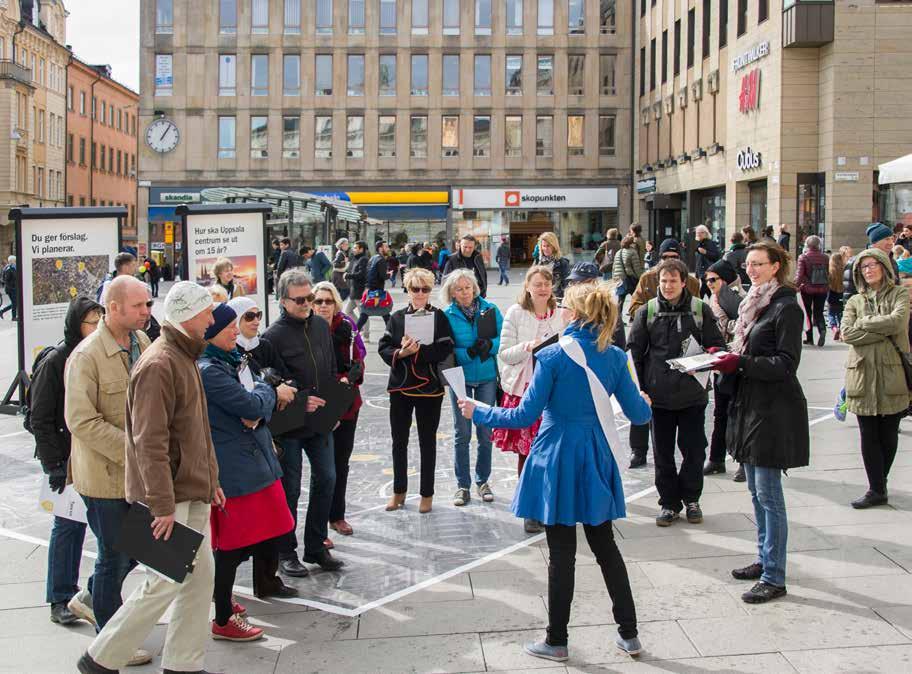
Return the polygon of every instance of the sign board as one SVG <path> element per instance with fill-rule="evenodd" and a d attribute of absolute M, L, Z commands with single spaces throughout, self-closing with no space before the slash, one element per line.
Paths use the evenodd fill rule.
<path fill-rule="evenodd" d="M 656 180 L 655 176 L 650 178 L 642 179 L 637 181 L 636 186 L 637 194 L 651 193 L 656 191 Z"/>
<path fill-rule="evenodd" d="M 736 160 L 737 167 L 742 171 L 747 171 L 761 168 L 762 162 L 762 156 L 760 152 L 753 151 L 749 146 L 746 148 L 741 150 L 737 153 Z"/>
<path fill-rule="evenodd" d="M 159 195 L 159 203 L 164 204 L 201 203 L 201 193 L 185 192 L 161 192 Z"/>
<path fill-rule="evenodd" d="M 170 221 L 166 221 L 164 224 L 164 244 L 172 244 L 174 241 L 174 223 Z"/>
<path fill-rule="evenodd" d="M 452 209 L 529 209 L 616 208 L 618 204 L 618 189 L 613 187 L 569 188 L 565 187 L 543 188 L 530 188 L 517 187 L 500 189 L 480 188 L 454 188 L 452 192 Z"/>
<path fill-rule="evenodd" d="M 736 72 L 741 69 L 769 55 L 770 51 L 770 45 L 769 41 L 764 41 L 754 46 L 742 53 L 732 59 L 732 72 Z"/>
<path fill-rule="evenodd" d="M 233 264 L 233 281 L 235 288 L 234 297 L 242 295 L 252 297 L 269 322 L 269 307 L 266 278 L 266 216 L 271 210 L 271 206 L 259 204 L 180 205 L 176 212 L 182 219 L 182 230 L 184 246 L 182 277 L 208 287 L 217 283 L 213 269 L 218 259 L 227 258 Z"/>
<path fill-rule="evenodd" d="M 740 112 L 745 113 L 759 109 L 760 105 L 759 99 L 761 70 L 757 68 L 746 74 L 742 77 L 741 86 L 738 98 Z"/>
<path fill-rule="evenodd" d="M 855 182 L 859 182 L 859 172 L 834 172 L 834 181 Z"/>
<path fill-rule="evenodd" d="M 17 249 L 19 358 L 21 370 L 29 374 L 34 358 L 44 347 L 56 345 L 63 339 L 65 318 L 71 300 L 80 294 L 94 299 L 107 274 L 113 269 L 113 259 L 121 248 L 120 225 L 127 215 L 126 209 L 121 207 L 91 208 L 34 208 L 12 209 L 9 216 L 16 224 Z"/>
<path fill-rule="evenodd" d="M 171 89 L 173 86 L 172 54 L 156 54 L 155 77 L 155 89 Z"/>

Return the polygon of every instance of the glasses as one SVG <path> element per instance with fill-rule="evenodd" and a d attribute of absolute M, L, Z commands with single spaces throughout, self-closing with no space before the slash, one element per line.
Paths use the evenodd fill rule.
<path fill-rule="evenodd" d="M 714 278 L 705 277 L 705 282 L 710 285 L 714 284 L 719 281 L 719 277 L 712 277 Z"/>
<path fill-rule="evenodd" d="M 248 322 L 261 319 L 263 314 L 262 311 L 249 311 L 243 314 L 243 319 Z"/>
<path fill-rule="evenodd" d="M 313 301 L 313 304 L 317 306 L 324 306 L 335 305 L 335 300 L 331 298 L 327 299 L 317 299 Z"/>
<path fill-rule="evenodd" d="M 860 268 L 862 272 L 871 271 L 877 269 L 880 265 L 876 261 L 871 263 L 863 264 Z"/>
<path fill-rule="evenodd" d="M 428 287 L 410 287 L 408 291 L 418 294 L 427 294 L 431 293 L 432 289 Z"/>
<path fill-rule="evenodd" d="M 309 294 L 309 295 L 292 298 L 287 296 L 285 299 L 299 306 L 309 303 L 313 303 L 315 296 L 314 294 Z"/>
<path fill-rule="evenodd" d="M 756 268 L 772 264 L 771 262 L 761 262 L 748 261 L 744 264 L 748 268 Z"/>
<path fill-rule="evenodd" d="M 101 319 L 93 321 L 82 321 L 82 324 L 86 325 L 90 325 L 97 326 L 99 323 Z"/>

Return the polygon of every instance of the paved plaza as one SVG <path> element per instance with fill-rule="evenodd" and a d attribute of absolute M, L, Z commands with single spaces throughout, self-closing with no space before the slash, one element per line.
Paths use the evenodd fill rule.
<path fill-rule="evenodd" d="M 842 381 L 845 347 L 839 344 L 805 350 L 800 373 L 811 411 L 811 467 L 794 470 L 784 482 L 790 519 L 788 597 L 767 605 L 749 606 L 738 599 L 746 586 L 730 578 L 729 570 L 753 561 L 755 546 L 753 512 L 747 488 L 725 476 L 707 477 L 703 496 L 704 524 L 657 529 L 651 460 L 648 468 L 626 471 L 626 445 L 616 452 L 624 472 L 629 518 L 615 523 L 619 544 L 628 564 L 645 651 L 636 663 L 614 649 L 610 603 L 599 571 L 581 534 L 575 599 L 570 624 L 570 660 L 565 667 L 528 657 L 519 650 L 522 642 L 541 635 L 547 622 L 547 550 L 542 536 L 527 536 L 508 508 L 516 481 L 515 457 L 495 451 L 492 483 L 497 499 L 492 505 L 475 498 L 467 508 L 452 507 L 452 414 L 447 400 L 438 435 L 437 493 L 432 514 L 418 515 L 416 493 L 402 512 L 384 512 L 392 482 L 385 367 L 375 352 L 382 322 L 373 318 L 373 339 L 348 493 L 348 519 L 356 533 L 350 538 L 333 535 L 337 555 L 348 563 L 342 573 L 312 572 L 309 578 L 295 580 L 302 597 L 293 601 L 259 601 L 249 594 L 250 563 L 239 569 L 237 595 L 267 638 L 247 645 L 211 641 L 206 669 L 233 673 L 538 671 L 543 672 L 912 672 L 912 489 L 906 488 L 911 474 L 912 421 L 903 421 L 900 449 L 891 477 L 890 506 L 855 512 L 847 504 L 866 489 L 855 421 L 836 422 L 829 410 Z M 71 672 L 94 632 L 86 623 L 69 629 L 51 624 L 43 595 L 50 517 L 38 510 L 37 493 L 41 477 L 31 436 L 22 431 L 21 418 L 0 417 L 0 612 L 0 671 L 39 673 Z M 5 387 L 15 370 L 16 334 L 9 320 L 0 324 L 0 385 Z M 508 288 L 489 285 L 491 296 L 505 311 L 519 287 L 516 282 Z M 81 575 L 91 574 L 94 539 L 87 535 Z M 146 646 L 160 654 L 165 624 L 158 626 Z M 417 437 L 410 449 L 410 473 L 417 473 Z M 137 674 L 160 672 L 157 658 L 152 665 L 128 670 Z M 143 578 L 135 571 L 127 581 L 127 593 Z M 626 422 L 620 419 L 621 435 L 626 441 Z"/>

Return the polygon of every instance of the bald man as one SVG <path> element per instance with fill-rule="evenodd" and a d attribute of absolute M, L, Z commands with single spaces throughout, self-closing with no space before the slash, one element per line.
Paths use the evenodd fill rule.
<path fill-rule="evenodd" d="M 65 370 L 65 420 L 72 434 L 72 447 L 69 467 L 74 487 L 86 503 L 88 524 L 98 540 L 98 553 L 90 593 L 84 589 L 70 601 L 69 608 L 76 615 L 93 623 L 99 632 L 121 605 L 121 588 L 123 580 L 136 563 L 114 549 L 114 544 L 129 506 L 125 498 L 125 420 L 126 398 L 131 369 L 150 342 L 142 330 L 149 318 L 152 302 L 146 284 L 131 276 L 117 276 L 106 291 L 106 313 L 97 330 L 79 344 L 68 359 Z M 151 654 L 138 650 L 130 664 L 140 664 L 151 660 Z"/>

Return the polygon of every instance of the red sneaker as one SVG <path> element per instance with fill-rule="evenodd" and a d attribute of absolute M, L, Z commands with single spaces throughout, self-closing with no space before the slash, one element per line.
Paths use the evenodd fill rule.
<path fill-rule="evenodd" d="M 234 641 L 237 642 L 245 642 L 257 640 L 263 637 L 263 630 L 251 625 L 242 617 L 238 615 L 233 615 L 225 626 L 220 626 L 214 621 L 212 622 L 211 633 L 213 639 Z"/>
<path fill-rule="evenodd" d="M 247 615 L 247 611 L 246 607 L 237 602 L 233 597 L 232 599 L 232 614 L 240 616 L 242 617 Z"/>
<path fill-rule="evenodd" d="M 323 547 L 328 550 L 334 549 L 334 544 L 332 540 L 328 538 L 326 538 L 323 543 Z"/>

